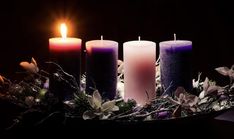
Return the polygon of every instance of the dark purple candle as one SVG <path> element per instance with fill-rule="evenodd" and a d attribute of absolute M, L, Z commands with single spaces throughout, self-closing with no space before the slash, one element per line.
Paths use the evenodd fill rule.
<path fill-rule="evenodd" d="M 106 40 L 92 40 L 94 41 L 90 41 L 86 42 L 86 53 L 87 51 L 86 58 L 86 92 L 90 94 L 92 94 L 94 88 L 99 90 L 103 98 L 110 99 L 114 99 L 115 95 L 116 95 L 117 77 L 117 70 L 118 50 L 118 43 L 114 41 Z"/>
<path fill-rule="evenodd" d="M 170 89 L 167 91 L 171 92 L 176 90 L 178 86 L 180 86 L 184 87 L 187 91 L 191 91 L 192 89 L 192 84 L 191 65 L 192 41 L 178 40 L 173 40 L 171 41 L 165 41 L 160 43 L 160 63 L 161 81 L 164 88 L 166 89 L 171 85 Z"/>

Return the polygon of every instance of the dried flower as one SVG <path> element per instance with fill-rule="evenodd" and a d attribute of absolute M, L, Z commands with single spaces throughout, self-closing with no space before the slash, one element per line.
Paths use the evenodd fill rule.
<path fill-rule="evenodd" d="M 197 96 L 187 93 L 183 87 L 178 87 L 175 92 L 175 96 L 179 104 L 180 104 L 185 107 L 192 107 L 196 105 L 197 105 L 198 101 L 199 100 Z"/>
<path fill-rule="evenodd" d="M 0 84 L 4 84 L 4 80 L 3 76 L 0 75 Z"/>
<path fill-rule="evenodd" d="M 221 67 L 215 68 L 216 71 L 225 76 L 229 76 L 231 80 L 232 79 L 233 81 L 234 77 L 234 65 L 231 65 L 233 66 L 229 69 L 228 67 Z"/>
<path fill-rule="evenodd" d="M 36 61 L 33 57 L 31 60 L 31 63 L 30 63 L 26 61 L 20 62 L 20 66 L 30 73 L 37 73 L 39 71 L 39 67 L 38 69 Z"/>
<path fill-rule="evenodd" d="M 209 80 L 206 76 L 206 78 L 203 84 L 203 91 L 199 94 L 199 98 L 201 99 L 205 97 L 206 96 L 211 93 L 216 92 L 221 89 L 223 89 L 219 86 L 216 86 L 216 83 L 211 81 L 209 81 Z"/>
<path fill-rule="evenodd" d="M 124 62 L 120 60 L 118 60 L 118 72 L 119 74 L 123 74 L 124 72 Z"/>
<path fill-rule="evenodd" d="M 99 119 L 105 119 L 109 118 L 110 115 L 111 117 L 111 112 L 116 111 L 120 110 L 119 109 L 119 107 L 115 105 L 116 103 L 116 101 L 115 100 L 109 101 L 102 103 L 102 98 L 99 92 L 97 91 L 99 90 L 96 90 L 94 91 L 92 96 L 88 96 L 88 101 L 90 105 L 92 108 L 92 110 L 88 110 L 83 113 L 83 118 L 84 120 L 96 118 L 94 117 L 99 116 Z"/>

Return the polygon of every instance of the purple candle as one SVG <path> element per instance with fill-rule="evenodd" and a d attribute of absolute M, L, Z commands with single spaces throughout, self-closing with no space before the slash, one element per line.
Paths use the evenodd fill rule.
<path fill-rule="evenodd" d="M 192 85 L 191 64 L 192 43 L 191 41 L 182 40 L 178 40 L 174 40 L 161 42 L 160 45 L 160 63 L 161 81 L 164 88 L 166 89 L 170 86 L 169 92 L 167 93 L 170 93 L 175 90 L 179 86 L 180 86 L 184 87 L 187 91 L 191 91 L 192 89 Z"/>
<path fill-rule="evenodd" d="M 117 70 L 118 50 L 118 43 L 114 41 L 108 40 L 104 40 L 100 39 L 102 40 L 94 40 L 86 42 L 86 48 L 87 52 L 86 57 L 86 92 L 90 94 L 95 90 L 92 89 L 98 89 L 104 99 L 114 99 L 115 95 L 116 95 L 117 75 Z"/>

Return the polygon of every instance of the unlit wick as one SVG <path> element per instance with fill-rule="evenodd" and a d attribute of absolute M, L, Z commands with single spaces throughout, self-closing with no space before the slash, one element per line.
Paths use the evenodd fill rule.
<path fill-rule="evenodd" d="M 101 35 L 101 40 L 103 40 L 103 35 Z"/>
<path fill-rule="evenodd" d="M 176 34 L 174 32 L 174 41 L 176 41 Z"/>

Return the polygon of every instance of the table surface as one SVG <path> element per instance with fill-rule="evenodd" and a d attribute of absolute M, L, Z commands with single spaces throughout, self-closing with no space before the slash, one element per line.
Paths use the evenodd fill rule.
<path fill-rule="evenodd" d="M 162 135 L 166 137 L 177 137 L 177 136 L 181 138 L 186 137 L 190 138 L 185 133 L 198 138 L 204 136 L 208 137 L 221 138 L 233 136 L 234 139 L 234 108 L 232 108 L 215 117 L 210 117 L 191 119 L 186 119 L 170 121 L 158 121 L 146 123 L 145 122 L 139 123 L 138 122 L 129 124 L 130 123 L 121 123 L 121 124 L 114 122 L 87 121 L 79 120 L 75 121 L 71 121 L 69 126 L 58 128 L 59 126 L 56 121 L 51 124 L 47 127 L 47 125 L 42 128 L 38 128 L 34 129 L 33 128 L 19 129 L 13 131 L 7 132 L 9 138 L 9 133 L 14 133 L 13 135 L 20 135 L 15 133 L 20 131 L 22 135 L 30 133 L 28 132 L 38 134 L 39 130 L 42 134 L 47 132 L 51 133 L 56 136 L 62 134 L 71 135 L 80 135 L 93 136 L 93 137 L 106 135 L 107 133 L 115 135 L 116 137 L 129 136 L 131 137 L 132 135 L 137 136 L 137 135 L 141 136 L 145 136 L 145 138 L 149 137 L 153 135 L 158 134 Z M 4 119 L 8 117 L 1 117 L 4 113 L 0 114 L 0 125 L 4 124 Z M 0 107 L 0 111 L 5 111 L 1 108 L 4 108 L 2 104 Z M 0 138 L 2 139 L 1 136 L 3 134 L 0 134 Z M 56 132 L 51 132 L 54 130 Z"/>

